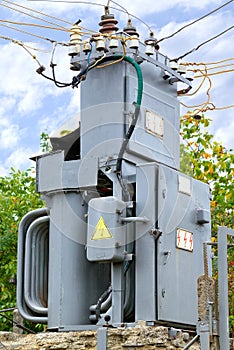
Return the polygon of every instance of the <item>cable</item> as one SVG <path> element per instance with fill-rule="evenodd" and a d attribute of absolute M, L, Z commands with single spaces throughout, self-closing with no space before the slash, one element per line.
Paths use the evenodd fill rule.
<path fill-rule="evenodd" d="M 15 324 L 17 327 L 22 329 L 28 332 L 29 333 L 35 334 L 37 333 L 24 326 L 13 320 L 7 316 L 0 312 L 0 317 L 1 315 L 4 319 L 5 318 Z"/>
<path fill-rule="evenodd" d="M 192 53 L 196 51 L 201 47 L 215 39 L 216 39 L 221 36 L 223 35 L 234 28 L 234 26 L 232 26 L 228 28 L 222 32 L 215 36 L 203 42 L 196 47 L 182 55 L 174 59 L 169 60 L 172 61 L 176 61 L 176 62 L 181 59 Z"/>
<path fill-rule="evenodd" d="M 169 35 L 158 40 L 157 43 L 162 42 L 162 41 L 170 38 L 174 36 L 180 32 L 184 29 L 196 23 L 201 20 L 218 11 L 229 4 L 234 1 L 234 0 L 231 0 L 216 8 L 210 12 L 195 20 L 182 27 L 175 32 Z"/>
<path fill-rule="evenodd" d="M 50 52 L 51 51 L 36 48 L 28 45 L 20 41 L 10 37 L 2 36 L 0 34 L 0 39 L 1 39 L 5 40 L 10 41 L 15 44 L 17 44 L 21 46 L 25 47 L 32 50 L 46 53 Z"/>
<path fill-rule="evenodd" d="M 38 35 L 16 28 L 0 23 L 0 25 L 13 30 L 26 34 L 30 36 L 36 37 L 46 41 L 49 41 L 50 43 L 54 43 L 56 42 L 61 45 L 63 46 L 67 46 L 69 45 L 65 43 L 57 42 L 56 40 L 45 37 Z"/>
<path fill-rule="evenodd" d="M 91 5 L 105 7 L 105 5 L 98 3 L 88 1 L 66 0 L 28 0 L 26 1 L 37 2 L 42 2 L 61 3 L 68 3 L 75 4 L 77 3 Z M 111 1 L 114 3 L 120 7 L 120 8 L 109 6 L 109 8 L 125 13 L 129 16 L 136 19 L 142 23 L 151 31 L 151 27 L 148 24 L 138 17 L 130 13 L 122 6 L 116 2 Z"/>
<path fill-rule="evenodd" d="M 70 32 L 70 30 L 65 28 L 63 30 L 63 28 L 48 26 L 38 24 L 34 23 L 21 22 L 17 22 L 8 20 L 4 20 L 0 19 L 0 22 L 13 24 L 17 25 L 36 27 L 46 29 L 58 30 L 63 31 Z"/>
<path fill-rule="evenodd" d="M 74 23 L 64 20 L 54 16 L 49 15 L 43 12 L 35 10 L 31 8 L 20 5 L 15 3 L 8 0 L 1 0 L 3 1 L 10 4 L 27 10 L 32 12 L 37 13 L 46 17 L 51 18 L 56 20 L 67 24 L 71 27 Z M 66 29 L 64 30 L 68 30 L 66 28 L 58 24 L 53 22 L 49 22 L 44 19 L 40 17 L 35 17 L 35 18 L 40 20 L 57 26 Z M 9 8 L 17 12 L 19 12 L 31 17 L 33 17 L 33 15 L 32 15 L 16 9 L 15 8 L 7 7 Z M 79 26 L 83 29 L 86 30 L 90 33 L 94 33 L 95 31 L 88 29 L 82 26 Z M 3 6 L 8 7 L 5 5 L 3 5 Z M 3 4 L 0 4 L 1 5 Z"/>
<path fill-rule="evenodd" d="M 26 7 L 18 4 L 14 2 L 12 2 L 8 0 L 2 0 L 2 1 L 18 7 L 25 9 L 29 11 L 31 11 L 35 13 L 37 13 L 46 17 L 54 19 L 59 21 L 70 25 L 71 26 L 74 24 L 72 23 L 67 21 L 54 16 L 49 15 L 37 10 Z M 17 11 L 16 9 L 13 10 Z"/>
<path fill-rule="evenodd" d="M 90 65 L 90 60 L 93 48 L 93 44 L 91 40 L 90 42 L 90 46 L 91 48 L 89 52 L 87 60 L 87 64 L 86 75 L 87 75 Z"/>
<path fill-rule="evenodd" d="M 98 66 L 96 66 L 97 69 L 101 69 L 106 67 L 109 66 L 113 65 L 122 61 L 123 59 L 124 61 L 124 55 L 122 56 L 118 59 L 112 62 L 108 63 Z"/>
<path fill-rule="evenodd" d="M 11 42 L 20 46 L 37 62 L 40 67 L 41 65 L 36 56 L 31 53 L 28 48 L 36 50 L 38 49 L 32 48 L 26 45 L 22 42 L 18 40 L 13 39 L 8 37 L 2 36 L 0 36 L 0 38 L 6 40 L 11 41 Z"/>
<path fill-rule="evenodd" d="M 212 76 L 226 73 L 234 72 L 234 69 L 229 69 L 231 70 L 224 70 L 219 72 L 209 73 L 208 76 Z M 193 78 L 199 78 L 202 76 L 200 75 L 196 76 Z"/>
<path fill-rule="evenodd" d="M 143 92 L 143 79 L 142 72 L 140 67 L 136 61 L 130 57 L 126 56 L 124 56 L 124 60 L 133 65 L 136 71 L 138 79 L 138 92 L 134 115 L 130 126 L 125 136 L 120 150 L 118 155 L 116 168 L 116 172 L 117 174 L 121 174 L 122 160 L 122 158 L 131 137 L 135 128 L 139 115 Z"/>
<path fill-rule="evenodd" d="M 9 308 L 0 310 L 0 313 L 6 312 L 13 311 L 17 309 L 17 307 L 13 307 Z"/>
<path fill-rule="evenodd" d="M 49 80 L 54 82 L 55 85 L 59 88 L 63 88 L 67 87 L 72 86 L 73 82 L 69 83 L 64 83 L 57 80 L 55 74 L 55 69 L 56 65 L 53 61 L 54 56 L 56 47 L 58 43 L 55 43 L 54 42 L 52 51 L 51 56 L 50 66 L 52 70 L 52 78 L 48 76 L 43 73 L 45 71 L 45 67 L 41 65 L 39 65 L 39 67 L 36 71 L 37 73 L 41 75 L 45 78 Z"/>
<path fill-rule="evenodd" d="M 55 25 L 53 22 L 49 21 L 46 20 L 37 16 L 35 16 L 31 14 L 25 12 L 21 10 L 19 10 L 4 4 L 0 4 L 0 5 L 4 7 L 25 15 L 38 20 L 38 19 L 49 24 Z M 56 24 L 58 27 L 59 27 L 66 30 L 66 28 L 58 24 Z M 6 0 L 2 0 L 5 2 L 12 4 L 12 3 Z M 19 6 L 18 4 L 17 6 Z"/>

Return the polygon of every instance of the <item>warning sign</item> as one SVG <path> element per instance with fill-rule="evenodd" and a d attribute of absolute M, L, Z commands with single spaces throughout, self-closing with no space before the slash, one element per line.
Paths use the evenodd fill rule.
<path fill-rule="evenodd" d="M 183 249 L 192 252 L 193 250 L 193 233 L 190 232 L 182 229 L 181 228 L 177 228 L 177 236 L 176 247 L 180 249 Z"/>
<path fill-rule="evenodd" d="M 94 240 L 100 240 L 105 239 L 112 238 L 112 236 L 103 218 L 104 217 L 100 217 L 100 218 L 97 224 L 92 237 L 91 239 Z"/>

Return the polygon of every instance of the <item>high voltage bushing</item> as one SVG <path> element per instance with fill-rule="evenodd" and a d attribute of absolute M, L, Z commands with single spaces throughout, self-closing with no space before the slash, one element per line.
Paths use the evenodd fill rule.
<path fill-rule="evenodd" d="M 115 18 L 113 14 L 106 14 L 101 16 L 101 22 L 98 24 L 103 28 L 100 28 L 99 32 L 103 34 L 110 34 L 114 32 L 118 31 L 118 27 L 116 27 L 116 25 L 118 22 Z"/>
<path fill-rule="evenodd" d="M 80 51 L 82 40 L 81 31 L 81 27 L 76 24 L 74 24 L 71 28 L 70 38 L 69 55 L 69 56 L 73 56 L 80 53 Z"/>
<path fill-rule="evenodd" d="M 128 22 L 127 26 L 123 29 L 124 32 L 129 35 L 129 48 L 133 49 L 137 49 L 139 46 L 139 34 L 136 29 L 137 28 L 133 26 L 132 23 L 131 19 L 129 19 Z"/>

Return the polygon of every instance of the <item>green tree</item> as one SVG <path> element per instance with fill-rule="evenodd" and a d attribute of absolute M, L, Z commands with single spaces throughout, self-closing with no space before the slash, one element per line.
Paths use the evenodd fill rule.
<path fill-rule="evenodd" d="M 233 184 L 234 176 L 234 157 L 233 150 L 225 148 L 221 142 L 215 141 L 213 135 L 209 132 L 209 128 L 211 121 L 203 115 L 199 116 L 193 116 L 191 112 L 181 118 L 181 135 L 184 141 L 181 147 L 181 170 L 186 173 L 200 180 L 209 184 L 212 192 L 211 208 L 212 230 L 212 241 L 216 240 L 218 226 L 222 225 L 232 228 L 234 227 L 234 188 Z M 228 252 L 229 270 L 229 295 L 230 317 L 231 335 L 234 336 L 234 252 L 233 248 L 229 248 Z M 233 243 L 233 238 L 229 238 L 230 243 Z"/>
<path fill-rule="evenodd" d="M 16 280 L 17 250 L 17 238 L 19 222 L 26 213 L 32 210 L 43 206 L 43 204 L 35 190 L 35 172 L 32 168 L 26 171 L 17 171 L 12 168 L 10 174 L 5 177 L 0 177 L 0 260 L 0 309 L 5 309 L 17 306 L 16 305 L 16 286 L 10 282 Z M 11 322 L 0 316 L 0 330 L 9 330 L 11 327 Z M 11 314 L 6 313 L 7 316 L 11 317 Z"/>

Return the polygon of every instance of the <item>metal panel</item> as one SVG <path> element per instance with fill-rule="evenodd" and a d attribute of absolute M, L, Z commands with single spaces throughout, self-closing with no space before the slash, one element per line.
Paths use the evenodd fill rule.
<path fill-rule="evenodd" d="M 87 257 L 89 261 L 111 261 L 118 262 L 124 260 L 126 253 L 125 249 L 126 241 L 126 224 L 121 223 L 121 216 L 125 216 L 126 203 L 114 197 L 105 197 L 101 198 L 96 198 L 89 201 L 88 208 L 89 206 L 88 215 L 88 226 L 87 249 Z"/>
<path fill-rule="evenodd" d="M 98 158 L 93 156 L 92 158 L 86 157 L 82 160 L 70 161 L 64 161 L 64 151 L 57 151 L 57 152 L 45 155 L 37 158 L 37 189 L 39 193 L 45 193 L 52 192 L 65 189 L 84 188 L 95 187 L 97 183 Z"/>
<path fill-rule="evenodd" d="M 137 125 L 128 148 L 128 152 L 137 152 L 139 156 L 146 155 L 151 157 L 151 159 L 168 165 L 172 167 L 179 168 L 179 104 L 176 95 L 176 86 L 169 86 L 163 80 L 161 76 L 161 70 L 151 65 L 145 64 L 141 64 L 144 81 L 144 86 L 141 111 Z M 163 136 L 153 134 L 148 132 L 146 126 L 146 114 L 147 110 L 153 112 L 159 115 L 163 120 Z M 134 68 L 129 65 L 127 66 L 128 82 L 127 86 L 128 96 L 128 101 L 129 105 L 135 100 L 137 81 Z"/>
<path fill-rule="evenodd" d="M 51 208 L 49 252 L 49 275 L 48 312 L 48 329 L 60 328 L 67 325 L 80 325 L 89 324 L 89 309 L 90 305 L 95 304 L 100 296 L 107 287 L 109 283 L 109 264 L 94 264 L 87 261 L 85 248 L 87 231 L 85 218 L 87 211 L 87 206 L 85 205 L 81 195 L 75 192 L 69 192 L 67 193 L 57 193 L 51 197 L 46 197 L 47 201 Z"/>
<path fill-rule="evenodd" d="M 219 227 L 218 230 L 218 279 L 219 301 L 219 311 L 220 343 L 221 349 L 229 350 L 230 346 L 229 345 L 229 319 L 228 296 L 228 274 L 227 251 L 227 235 L 230 235 L 234 237 L 234 230 L 226 227 Z"/>
<path fill-rule="evenodd" d="M 88 79 L 82 84 L 81 95 L 81 154 L 83 158 L 88 154 L 90 156 L 95 154 L 101 157 L 117 155 L 119 151 L 124 133 L 124 122 L 125 124 L 124 109 L 125 92 L 124 85 L 125 70 L 126 62 L 121 64 L 116 64 L 114 69 L 110 67 L 90 71 Z"/>
<path fill-rule="evenodd" d="M 203 274 L 203 257 L 202 253 L 203 242 L 210 240 L 210 224 L 197 224 L 197 217 L 196 215 L 198 207 L 209 211 L 209 187 L 205 184 L 177 172 L 164 166 L 160 165 L 159 176 L 158 202 L 159 204 L 159 227 L 162 233 L 158 241 L 158 257 L 157 261 L 158 267 L 158 319 L 160 320 L 192 325 L 196 324 L 198 318 L 197 311 L 197 280 L 198 276 Z M 193 250 L 185 249 L 178 249 L 176 241 L 178 228 L 180 228 L 193 234 L 191 235 L 184 235 L 184 239 L 193 238 Z M 186 192 L 181 187 L 181 177 L 185 176 Z M 190 186 L 190 191 L 187 190 Z"/>
<path fill-rule="evenodd" d="M 149 223 L 136 223 L 136 235 L 135 239 L 136 249 L 136 280 L 135 284 L 136 292 L 136 320 L 156 320 L 156 301 L 155 297 L 156 289 L 156 245 L 154 236 L 150 234 L 151 230 L 154 230 L 157 218 L 157 205 L 156 201 L 157 195 L 157 180 L 158 166 L 153 163 L 149 164 L 146 164 L 137 168 L 136 186 L 136 197 L 137 209 L 136 216 L 145 216 L 149 219 Z"/>

